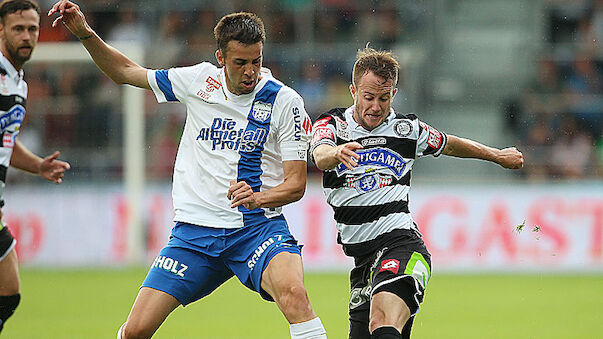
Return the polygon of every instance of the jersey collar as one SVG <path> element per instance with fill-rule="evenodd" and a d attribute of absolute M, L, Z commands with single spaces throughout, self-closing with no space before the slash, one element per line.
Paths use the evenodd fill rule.
<path fill-rule="evenodd" d="M 272 77 L 272 73 L 268 68 L 262 67 L 260 71 L 262 77 L 255 87 L 251 93 L 245 94 L 237 95 L 233 93 L 228 90 L 226 77 L 225 72 L 225 67 L 220 67 L 219 72 L 220 82 L 224 85 L 222 86 L 224 93 L 225 97 L 227 101 L 231 101 L 235 103 L 245 104 L 254 99 L 258 91 L 263 88 L 267 81 Z"/>
<path fill-rule="evenodd" d="M 8 76 L 16 81 L 22 80 L 23 79 L 23 75 L 24 73 L 22 69 L 18 71 L 15 68 L 12 64 L 4 55 L 0 53 L 1 56 L 0 61 L 1 66 L 6 70 Z"/>

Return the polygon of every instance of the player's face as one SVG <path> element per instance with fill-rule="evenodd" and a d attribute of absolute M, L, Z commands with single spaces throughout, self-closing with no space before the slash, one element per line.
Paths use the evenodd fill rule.
<path fill-rule="evenodd" d="M 38 13 L 33 9 L 29 9 L 7 14 L 4 19 L 4 24 L 0 23 L 0 31 L 1 43 L 0 47 L 3 53 L 11 62 L 16 69 L 20 69 L 25 62 L 29 60 L 38 40 L 39 32 L 39 24 L 40 18 Z"/>
<path fill-rule="evenodd" d="M 224 66 L 227 82 L 227 87 L 229 91 L 237 95 L 252 93 L 260 78 L 260 70 L 262 63 L 263 42 L 248 45 L 234 40 L 228 42 L 226 50 L 224 54 L 219 50 L 215 53 L 220 65 Z"/>
<path fill-rule="evenodd" d="M 386 81 L 385 79 L 376 75 L 371 71 L 366 72 L 357 82 L 356 88 L 353 84 L 349 87 L 354 100 L 354 111 L 353 116 L 355 121 L 364 128 L 370 131 L 381 125 L 390 113 L 391 105 L 393 98 L 397 91 L 392 79 Z"/>

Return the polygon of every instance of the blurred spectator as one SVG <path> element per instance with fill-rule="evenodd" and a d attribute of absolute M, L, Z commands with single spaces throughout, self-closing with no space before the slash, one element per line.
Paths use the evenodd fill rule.
<path fill-rule="evenodd" d="M 321 64 L 319 62 L 312 60 L 314 61 L 306 61 L 301 67 L 301 76 L 299 81 L 295 88 L 304 99 L 306 110 L 312 119 L 317 118 L 324 106 L 323 102 L 325 94 L 325 86 Z"/>
<path fill-rule="evenodd" d="M 143 46 L 148 45 L 150 38 L 150 34 L 146 25 L 140 20 L 137 17 L 138 12 L 132 7 L 126 6 L 122 6 L 120 11 L 118 14 L 118 21 L 113 26 L 108 36 L 107 41 L 114 43 L 138 43 Z"/>

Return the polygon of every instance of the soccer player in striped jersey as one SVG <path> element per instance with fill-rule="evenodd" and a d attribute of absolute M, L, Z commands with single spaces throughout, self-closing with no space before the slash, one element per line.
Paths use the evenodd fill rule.
<path fill-rule="evenodd" d="M 27 0 L 5 0 L 0 3 L 0 71 L 0 132 L 2 136 L 0 147 L 0 208 L 4 206 L 3 194 L 8 166 L 11 166 L 40 176 L 47 180 L 57 183 L 61 183 L 65 173 L 70 167 L 68 163 L 58 160 L 59 152 L 42 159 L 27 149 L 17 138 L 26 111 L 27 85 L 24 80 L 22 66 L 30 59 L 31 54 L 37 43 L 39 30 L 40 10 L 38 5 L 35 1 Z M 20 286 L 17 254 L 15 250 L 16 242 L 9 230 L 9 225 L 5 225 L 2 219 L 2 210 L 0 209 L 0 333 L 8 318 L 13 314 L 20 301 Z"/>
<path fill-rule="evenodd" d="M 78 6 L 70 1 L 59 1 L 48 13 L 60 13 L 53 25 L 62 21 L 69 30 L 80 39 L 99 68 L 117 83 L 124 83 L 152 90 L 159 102 L 181 102 L 187 106 L 187 117 L 176 160 L 173 181 L 173 197 L 176 223 L 167 246 L 163 248 L 151 267 L 127 320 L 118 333 L 118 338 L 149 338 L 176 306 L 189 304 L 206 296 L 234 275 L 246 286 L 260 294 L 265 300 L 274 301 L 289 322 L 291 338 L 326 338 L 324 327 L 312 309 L 304 285 L 300 247 L 290 232 L 281 211 L 282 206 L 301 198 L 305 190 L 307 153 L 311 124 L 301 98 L 296 92 L 273 77 L 268 69 L 261 67 L 265 34 L 262 20 L 252 13 L 235 13 L 223 17 L 214 29 L 218 47 L 216 57 L 220 67 L 207 62 L 188 67 L 171 68 L 167 70 L 148 70 L 136 64 L 107 44 L 90 28 Z"/>
<path fill-rule="evenodd" d="M 442 154 L 452 156 L 488 160 L 510 169 L 520 169 L 523 164 L 522 154 L 514 148 L 495 149 L 467 139 L 445 134 L 421 121 L 413 114 L 398 114 L 390 107 L 396 91 L 399 65 L 391 52 L 367 48 L 359 52 L 354 67 L 350 89 L 355 104 L 348 108 L 336 108 L 320 116 L 314 125 L 310 152 L 318 168 L 323 170 L 323 186 L 327 201 L 333 207 L 339 241 L 347 255 L 355 259 L 355 267 L 350 273 L 351 293 L 349 308 L 350 322 L 349 339 L 409 338 L 414 317 L 417 313 L 431 275 L 430 255 L 409 212 L 408 204 L 411 171 L 415 159 L 428 155 L 438 156 Z"/>

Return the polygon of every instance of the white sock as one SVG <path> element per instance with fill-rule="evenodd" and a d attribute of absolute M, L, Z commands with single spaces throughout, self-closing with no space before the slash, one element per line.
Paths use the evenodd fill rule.
<path fill-rule="evenodd" d="M 310 320 L 302 323 L 290 324 L 290 329 L 291 339 L 327 339 L 326 332 L 320 318 L 316 317 L 316 318 Z"/>
<path fill-rule="evenodd" d="M 122 333 L 125 326 L 125 322 L 124 324 L 122 324 L 118 331 L 117 335 L 117 339 L 122 339 Z"/>

